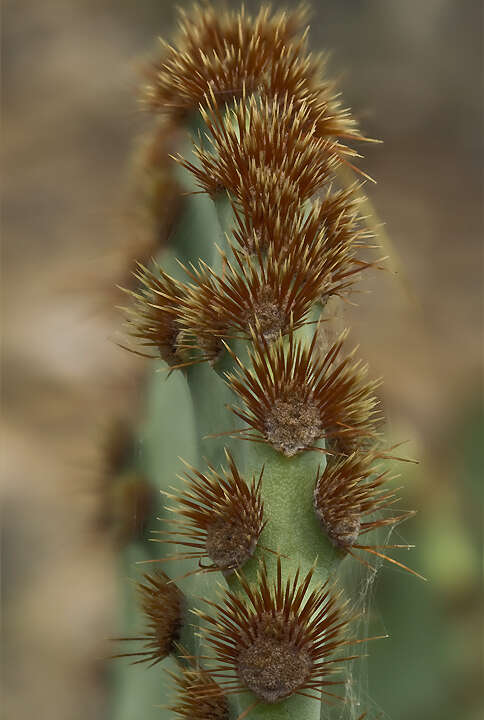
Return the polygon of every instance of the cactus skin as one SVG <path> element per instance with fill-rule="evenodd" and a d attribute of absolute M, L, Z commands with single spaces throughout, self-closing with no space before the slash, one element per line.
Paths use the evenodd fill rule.
<path fill-rule="evenodd" d="M 194 707 L 202 720 L 319 719 L 325 697 L 324 684 L 297 675 L 314 676 L 315 663 L 298 645 L 308 618 L 282 620 L 279 607 L 270 621 L 266 615 L 254 621 L 256 628 L 267 627 L 271 642 L 262 633 L 256 645 L 241 631 L 245 649 L 228 660 L 213 633 L 215 610 L 230 613 L 238 602 L 250 614 L 262 573 L 270 590 L 277 583 L 294 582 L 294 599 L 305 577 L 309 594 L 319 592 L 329 580 L 336 611 L 328 618 L 324 662 L 349 659 L 342 647 L 350 642 L 341 629 L 349 624 L 344 604 L 331 587 L 338 565 L 354 549 L 387 557 L 367 543 L 359 545 L 359 534 L 404 520 L 408 513 L 374 521 L 366 515 L 387 508 L 394 496 L 383 485 L 389 479 L 372 465 L 383 458 L 374 382 L 366 380 L 366 368 L 343 349 L 344 335 L 333 346 L 324 346 L 319 330 L 330 297 L 340 301 L 349 295 L 361 271 L 373 265 L 360 256 L 370 238 L 358 210 L 360 186 L 345 186 L 340 172 L 356 153 L 346 142 L 365 140 L 323 76 L 323 65 L 307 56 L 305 40 L 299 38 L 306 11 L 274 15 L 266 8 L 256 18 L 203 7 L 182 18 L 176 45 L 167 49 L 144 93 L 147 106 L 185 127 L 189 137 L 178 159 L 177 181 L 186 194 L 171 244 L 152 267 L 137 269 L 139 283 L 128 316 L 128 333 L 145 348 L 149 346 L 168 375 L 164 381 L 159 362 L 149 384 L 139 463 L 153 485 L 169 495 L 167 506 L 184 496 L 185 510 L 193 500 L 188 499 L 177 454 L 199 473 L 207 473 L 207 462 L 221 479 L 229 451 L 236 470 L 249 483 L 259 477 L 264 523 L 255 545 L 237 568 L 199 565 L 205 549 L 186 558 L 190 542 L 200 543 L 200 535 L 187 536 L 176 546 L 177 529 L 166 544 L 167 508 L 160 510 L 152 528 L 156 545 L 137 543 L 137 554 L 146 561 L 158 560 L 183 593 L 186 613 L 173 647 L 178 666 L 169 658 L 169 673 L 184 696 L 174 700 L 164 682 L 155 698 L 138 680 L 143 667 L 121 672 L 123 696 L 146 717 L 150 704 L 168 702 L 172 710 L 157 709 L 156 717 L 193 717 Z M 277 667 L 294 651 L 294 669 L 281 667 L 282 690 L 259 690 L 250 662 Z M 118 698 L 113 717 L 126 717 Z M 130 616 L 129 625 L 135 635 L 142 633 Z M 331 493 L 325 494 L 324 480 L 331 477 Z M 338 528 L 327 525 L 333 515 L 338 517 Z M 221 667 L 228 669 L 235 686 L 229 682 Z M 247 657 L 257 644 L 257 659 Z M 323 505 L 328 496 L 335 508 Z M 339 477 L 339 467 L 350 468 Z"/>

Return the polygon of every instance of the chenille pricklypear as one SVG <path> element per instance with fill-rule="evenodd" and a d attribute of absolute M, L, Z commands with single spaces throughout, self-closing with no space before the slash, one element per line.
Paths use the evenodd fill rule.
<path fill-rule="evenodd" d="M 408 569 L 387 553 L 407 545 L 377 544 L 370 532 L 397 524 L 413 514 L 391 510 L 397 498 L 391 487 L 394 476 L 386 466 L 393 453 L 384 444 L 377 382 L 348 343 L 348 331 L 334 333 L 333 343 L 322 329 L 332 325 L 329 304 L 348 302 L 362 274 L 377 265 L 374 240 L 361 211 L 365 173 L 354 165 L 359 154 L 353 145 L 366 141 L 326 73 L 326 61 L 307 52 L 306 9 L 275 13 L 265 6 L 254 18 L 246 12 L 220 11 L 204 3 L 180 14 L 179 32 L 148 70 L 141 102 L 157 118 L 153 138 L 162 138 L 163 126 L 179 140 L 169 158 L 182 194 L 181 209 L 169 243 L 149 265 L 139 264 L 134 274 L 138 287 L 128 289 L 127 332 L 132 351 L 156 358 L 156 372 L 149 384 L 145 439 L 139 450 L 151 459 L 151 479 L 160 488 L 159 517 L 151 526 L 153 545 L 138 541 L 138 561 L 163 564 L 164 573 L 148 574 L 139 587 L 148 631 L 133 638 L 141 648 L 125 655 L 157 663 L 170 653 L 176 658 L 165 674 L 179 693 L 170 706 L 161 689 L 158 697 L 139 697 L 137 708 L 142 716 L 150 703 L 165 703 L 176 716 L 197 720 L 320 719 L 321 707 L 343 684 L 340 665 L 355 659 L 352 647 L 368 639 L 354 637 L 353 614 L 335 576 L 342 560 L 370 565 L 381 558 Z M 165 463 L 171 448 L 159 449 L 163 432 L 174 420 L 178 406 L 185 408 L 186 451 L 179 432 L 174 439 L 185 460 L 185 474 L 168 473 Z M 155 173 L 151 164 L 147 169 L 147 182 Z"/>

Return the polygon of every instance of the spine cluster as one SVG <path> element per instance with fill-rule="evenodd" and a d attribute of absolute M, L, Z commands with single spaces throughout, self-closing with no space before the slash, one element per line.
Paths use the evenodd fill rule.
<path fill-rule="evenodd" d="M 380 430 L 382 420 L 376 393 L 379 383 L 368 378 L 367 367 L 345 345 L 347 331 L 330 346 L 322 344 L 320 324 L 332 321 L 325 313 L 329 298 L 348 301 L 362 272 L 375 264 L 366 258 L 372 239 L 361 211 L 361 178 L 348 186 L 342 172 L 358 155 L 349 143 L 365 140 L 325 73 L 325 59 L 307 51 L 306 10 L 277 14 L 264 7 L 257 16 L 216 10 L 204 5 L 181 15 L 178 35 L 150 70 L 144 102 L 165 124 L 200 128 L 193 136 L 193 153 L 175 158 L 225 219 L 210 261 L 195 256 L 171 276 L 156 264 L 136 270 L 138 289 L 129 291 L 128 332 L 138 344 L 136 352 L 162 358 L 172 371 L 182 372 L 192 386 L 199 380 L 193 369 L 206 364 L 232 396 L 233 429 L 212 441 L 226 444 L 227 468 L 187 469 L 183 488 L 166 494 L 173 519 L 159 533 L 158 541 L 176 549 L 166 558 L 198 562 L 196 573 L 220 572 L 226 591 L 204 609 L 192 608 L 204 632 L 207 659 L 189 657 L 178 642 L 188 600 L 165 574 L 149 574 L 140 589 L 148 626 L 140 659 L 156 662 L 174 650 L 179 660 L 177 717 L 204 720 L 236 718 L 229 698 L 246 694 L 252 699 L 238 717 L 256 718 L 259 706 L 283 707 L 284 700 L 298 696 L 321 702 L 336 683 L 337 662 L 351 659 L 344 652 L 351 620 L 347 605 L 327 574 L 331 563 L 318 556 L 309 542 L 298 548 L 298 557 L 284 554 L 286 539 L 299 528 L 282 525 L 278 509 L 284 494 L 298 498 L 307 527 L 332 549 L 332 561 L 350 555 L 367 564 L 374 555 L 402 565 L 383 553 L 382 546 L 361 539 L 379 527 L 394 525 L 410 515 L 390 510 L 397 499 L 388 484 L 393 479 L 382 465 L 385 455 Z M 211 413 L 222 413 L 215 393 Z"/>

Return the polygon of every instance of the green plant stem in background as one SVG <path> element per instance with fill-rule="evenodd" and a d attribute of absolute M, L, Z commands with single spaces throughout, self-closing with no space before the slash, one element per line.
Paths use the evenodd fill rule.
<path fill-rule="evenodd" d="M 149 668 L 143 665 L 131 665 L 128 659 L 114 662 L 111 671 L 112 687 L 110 715 L 117 720 L 131 720 L 139 716 L 139 708 L 143 706 L 143 719 L 148 720 L 169 720 L 171 713 L 158 707 L 159 704 L 169 704 L 173 693 L 172 685 L 167 673 L 161 670 L 159 664 Z M 144 627 L 145 619 L 141 611 L 134 580 L 139 581 L 139 568 L 148 565 L 136 565 L 152 558 L 145 542 L 135 542 L 126 547 L 119 559 L 118 568 L 118 597 L 120 598 L 118 632 L 124 637 L 136 637 Z M 174 671 L 176 666 L 173 658 L 166 658 L 164 668 Z M 128 643 L 116 643 L 116 652 L 124 652 Z"/>

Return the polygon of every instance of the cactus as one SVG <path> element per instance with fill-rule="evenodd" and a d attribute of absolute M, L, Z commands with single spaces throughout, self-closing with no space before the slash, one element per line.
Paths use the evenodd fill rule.
<path fill-rule="evenodd" d="M 330 341 L 333 306 L 349 300 L 361 273 L 379 263 L 369 258 L 373 241 L 362 211 L 362 172 L 352 164 L 358 153 L 349 143 L 366 141 L 325 74 L 325 61 L 307 54 L 306 9 L 280 14 L 263 8 L 256 17 L 202 6 L 181 14 L 179 35 L 149 71 L 143 102 L 157 117 L 155 140 L 178 127 L 179 152 L 173 156 L 183 207 L 169 243 L 150 264 L 138 264 L 126 318 L 134 351 L 152 356 L 155 370 L 147 388 L 147 406 L 137 463 L 161 493 L 149 543 L 139 538 L 124 550 L 123 573 L 135 557 L 147 573 L 137 584 L 140 605 L 137 612 L 129 605 L 120 655 L 153 665 L 149 683 L 140 679 L 143 667 L 119 669 L 114 716 L 127 717 L 126 705 L 147 717 L 153 704 L 166 704 L 153 715 L 205 720 L 320 719 L 343 681 L 339 666 L 354 660 L 361 638 L 355 637 L 351 606 L 338 585 L 337 572 L 344 559 L 368 566 L 381 559 L 409 569 L 387 553 L 405 545 L 376 544 L 372 531 L 396 525 L 412 514 L 393 511 L 397 499 L 388 462 L 394 453 L 384 445 L 376 382 L 348 344 L 347 330 Z M 154 193 L 150 199 L 156 216 L 164 202 Z M 176 473 L 177 452 L 184 458 Z M 348 184 L 348 169 L 358 178 Z"/>

